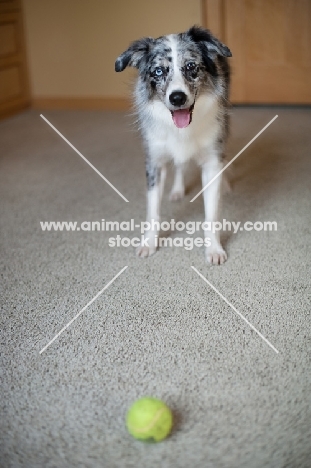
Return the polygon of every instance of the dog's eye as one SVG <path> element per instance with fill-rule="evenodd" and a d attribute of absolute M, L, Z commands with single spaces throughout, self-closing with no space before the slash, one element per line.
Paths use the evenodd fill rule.
<path fill-rule="evenodd" d="M 194 71 L 196 69 L 196 65 L 195 62 L 188 62 L 186 65 L 186 70 L 189 71 Z"/>
<path fill-rule="evenodd" d="M 159 77 L 163 75 L 164 72 L 162 67 L 158 67 L 154 70 L 153 75 L 154 76 Z"/>

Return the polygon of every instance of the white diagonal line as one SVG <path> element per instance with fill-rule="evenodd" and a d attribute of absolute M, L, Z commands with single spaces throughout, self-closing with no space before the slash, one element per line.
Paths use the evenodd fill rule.
<path fill-rule="evenodd" d="M 81 154 L 58 130 L 41 114 L 40 113 L 40 117 L 47 122 L 47 123 L 64 141 L 82 158 L 99 176 L 121 197 L 127 202 L 129 202 L 122 193 L 118 191 L 114 185 L 105 177 L 102 174 L 99 170 L 88 161 L 86 157 Z"/>
<path fill-rule="evenodd" d="M 215 176 L 199 191 L 197 195 L 190 200 L 190 202 L 192 202 L 215 180 L 234 162 L 251 144 L 254 141 L 275 121 L 278 116 L 279 115 L 276 115 L 256 136 L 232 159 L 231 159 L 227 165 Z"/>
<path fill-rule="evenodd" d="M 100 295 L 118 278 L 125 270 L 129 266 L 125 266 L 110 282 L 106 284 L 104 288 L 96 294 L 96 295 L 87 305 L 83 307 L 79 313 L 72 319 L 68 322 L 66 326 L 61 329 L 55 336 L 38 354 L 42 354 L 59 336 L 77 319 Z"/>
<path fill-rule="evenodd" d="M 228 304 L 245 322 L 263 339 L 278 355 L 279 351 L 259 332 L 236 308 L 215 288 L 194 266 L 191 266 L 191 267 L 210 287 Z"/>

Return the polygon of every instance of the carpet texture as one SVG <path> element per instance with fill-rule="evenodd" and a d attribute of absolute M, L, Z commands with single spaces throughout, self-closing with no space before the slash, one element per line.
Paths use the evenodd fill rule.
<path fill-rule="evenodd" d="M 203 249 L 163 248 L 148 260 L 136 259 L 133 247 L 111 248 L 107 242 L 117 232 L 42 232 L 39 221 L 114 221 L 143 220 L 145 215 L 145 185 L 143 149 L 130 117 L 122 113 L 102 112 L 46 111 L 44 115 L 128 200 L 128 204 L 88 166 L 40 117 L 37 111 L 29 111 L 1 122 L 1 333 L 1 467 L 21 467 L 190 468 L 308 468 L 311 460 L 311 410 L 310 239 L 311 110 L 307 108 L 238 108 L 233 110 L 231 136 L 227 153 L 232 157 L 278 113 L 278 119 L 234 162 L 233 191 L 223 197 L 223 218 L 233 221 L 277 221 L 278 232 L 241 231 L 224 233 L 223 241 L 228 253 L 228 262 L 219 268 L 205 265 Z M 175 420 L 173 434 L 160 444 L 148 444 L 137 441 L 127 434 L 124 422 L 127 409 L 134 400 L 146 394 L 161 398 L 172 408 Z M 188 192 L 183 202 L 168 202 L 171 174 L 166 188 L 162 211 L 162 220 L 203 221 L 203 197 L 189 204 L 200 188 L 199 173 L 192 165 L 187 180 Z M 40 355 L 40 350 L 127 264 L 125 271 Z M 278 355 L 192 268 L 192 264 L 278 350 Z M 138 229 L 132 233 L 120 232 L 121 236 L 136 237 Z M 173 237 L 190 237 L 185 233 L 175 233 Z"/>

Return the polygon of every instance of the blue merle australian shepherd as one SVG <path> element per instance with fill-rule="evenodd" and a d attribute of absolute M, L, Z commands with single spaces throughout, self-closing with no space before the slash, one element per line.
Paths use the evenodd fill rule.
<path fill-rule="evenodd" d="M 147 196 L 147 222 L 160 220 L 160 206 L 166 172 L 167 161 L 173 161 L 176 168 L 175 178 L 171 194 L 171 200 L 181 199 L 185 192 L 183 175 L 185 163 L 192 158 L 199 164 L 202 170 L 202 183 L 204 187 L 222 170 L 225 145 L 228 133 L 229 107 L 228 95 L 230 74 L 227 58 L 231 56 L 231 51 L 207 30 L 195 26 L 183 33 L 164 36 L 155 39 L 148 37 L 135 41 L 116 59 L 115 70 L 120 73 L 128 66 L 137 67 L 139 74 L 135 90 L 135 102 L 146 152 Z M 218 220 L 222 177 L 220 175 L 203 191 L 206 227 Z M 219 233 L 206 230 L 205 237 L 211 239 L 206 248 L 206 259 L 208 263 L 215 265 L 224 263 L 227 257 L 220 243 Z M 145 235 L 145 240 L 137 250 L 137 254 L 142 257 L 147 257 L 156 252 L 158 235 L 157 222 Z"/>

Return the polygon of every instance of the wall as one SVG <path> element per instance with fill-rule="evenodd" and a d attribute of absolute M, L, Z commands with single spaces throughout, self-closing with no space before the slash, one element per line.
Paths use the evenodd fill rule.
<path fill-rule="evenodd" d="M 41 104 L 52 99 L 69 103 L 74 98 L 84 99 L 95 98 L 102 98 L 103 107 L 105 107 L 105 102 L 115 98 L 124 98 L 129 95 L 129 83 L 132 73 L 128 69 L 119 75 L 114 72 L 114 63 L 117 56 L 126 49 L 131 41 L 143 36 L 155 36 L 184 30 L 192 25 L 201 23 L 201 0 L 113 0 L 23 0 L 26 41 L 32 95 L 35 102 Z"/>

